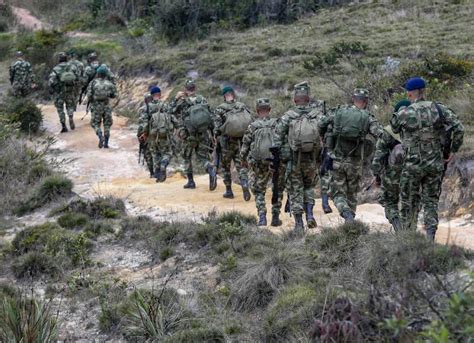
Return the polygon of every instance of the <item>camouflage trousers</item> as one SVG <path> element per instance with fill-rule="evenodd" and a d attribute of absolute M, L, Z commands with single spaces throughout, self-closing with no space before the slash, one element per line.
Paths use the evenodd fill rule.
<path fill-rule="evenodd" d="M 387 166 L 384 174 L 382 178 L 381 193 L 379 200 L 380 204 L 384 207 L 385 215 L 389 222 L 396 218 L 400 219 L 399 207 L 400 193 L 400 182 L 401 170 L 392 168 Z"/>
<path fill-rule="evenodd" d="M 327 195 L 329 194 L 331 189 L 330 190 L 332 180 L 332 176 L 330 171 L 327 171 L 324 175 L 320 177 L 320 189 L 321 195 Z"/>
<path fill-rule="evenodd" d="M 101 124 L 103 124 L 104 132 L 105 136 L 110 136 L 110 129 L 113 124 L 112 111 L 111 107 L 109 106 L 108 102 L 93 102 L 91 105 L 91 126 L 95 131 L 97 135 L 102 134 L 101 128 Z"/>
<path fill-rule="evenodd" d="M 255 197 L 256 206 L 258 213 L 267 213 L 265 194 L 268 188 L 268 182 L 272 179 L 273 173 L 270 169 L 268 164 L 262 163 L 252 162 L 250 163 L 251 173 L 251 182 L 250 182 L 252 191 Z M 282 164 L 279 171 L 278 186 L 278 202 L 272 205 L 272 214 L 279 214 L 281 210 L 283 197 L 285 189 L 285 172 L 286 166 Z"/>
<path fill-rule="evenodd" d="M 357 196 L 360 190 L 361 172 L 361 163 L 356 159 L 353 160 L 349 159 L 342 161 L 338 161 L 334 160 L 332 174 L 332 196 L 334 203 L 340 214 L 346 211 L 352 212 L 354 214 L 356 213 L 357 203 Z"/>
<path fill-rule="evenodd" d="M 170 143 L 167 138 L 163 139 L 159 139 L 149 140 L 147 145 L 151 155 L 152 159 L 153 169 L 154 171 L 158 169 L 163 165 L 167 165 L 170 163 L 172 156 L 172 148 Z"/>
<path fill-rule="evenodd" d="M 28 84 L 23 84 L 19 82 L 15 82 L 15 80 L 12 85 L 13 96 L 20 98 L 25 97 L 31 92 L 31 86 Z"/>
<path fill-rule="evenodd" d="M 248 169 L 243 166 L 242 165 L 240 157 L 240 150 L 241 140 L 232 138 L 222 137 L 220 138 L 222 150 L 222 159 L 223 181 L 226 186 L 230 186 L 232 183 L 231 170 L 232 160 L 236 169 L 239 174 L 240 181 L 248 181 Z"/>
<path fill-rule="evenodd" d="M 424 208 L 424 224 L 426 228 L 432 227 L 437 229 L 438 221 L 438 206 L 443 174 L 443 165 L 442 161 L 432 163 L 421 165 L 406 163 L 403 168 L 400 179 L 400 188 L 401 210 L 400 212 L 402 224 L 406 229 L 410 228 L 412 224 L 417 221 L 419 211 Z"/>
<path fill-rule="evenodd" d="M 150 148 L 151 143 L 147 141 L 147 142 L 145 145 L 143 154 L 144 158 L 144 160 L 150 173 L 154 173 L 153 156 L 151 150 L 151 146 Z"/>
<path fill-rule="evenodd" d="M 210 139 L 207 133 L 205 133 L 186 137 L 182 145 L 182 156 L 184 164 L 184 172 L 187 174 L 193 174 L 192 158 L 193 152 L 196 156 L 198 162 L 202 164 L 205 170 L 206 169 L 214 164 L 211 161 L 211 144 Z"/>
<path fill-rule="evenodd" d="M 309 204 L 314 206 L 315 200 L 315 195 L 314 188 L 315 188 L 318 176 L 319 166 L 313 154 L 306 154 L 302 153 L 301 157 L 292 159 L 288 164 L 288 176 L 289 194 L 291 206 L 291 212 L 295 215 L 304 213 L 304 204 Z"/>
<path fill-rule="evenodd" d="M 54 104 L 57 110 L 59 117 L 61 123 L 65 123 L 65 118 L 66 120 L 65 114 L 64 107 L 66 107 L 66 110 L 69 117 L 72 117 L 74 114 L 76 106 L 76 98 L 75 94 L 71 92 L 67 92 L 67 93 L 58 94 L 55 99 Z"/>

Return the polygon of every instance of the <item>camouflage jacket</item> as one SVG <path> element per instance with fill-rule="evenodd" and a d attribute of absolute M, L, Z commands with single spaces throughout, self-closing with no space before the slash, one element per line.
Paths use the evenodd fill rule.
<path fill-rule="evenodd" d="M 368 129 L 366 135 L 371 135 L 375 141 L 383 134 L 383 129 L 381 125 L 374 115 L 365 110 L 362 110 L 353 105 L 343 105 L 331 110 L 326 116 L 322 116 L 318 126 L 321 137 L 324 137 L 326 148 L 333 159 L 343 159 L 347 158 L 344 153 L 336 148 L 337 137 L 334 132 L 334 119 L 338 111 L 342 109 L 351 109 L 355 111 L 365 111 L 369 116 Z M 362 144 L 351 158 L 357 160 L 361 158 L 363 145 Z"/>
<path fill-rule="evenodd" d="M 73 72 L 78 79 L 79 72 L 76 67 L 76 66 L 67 62 L 62 62 L 55 66 L 49 76 L 48 84 L 50 88 L 54 93 L 58 94 L 69 93 L 74 91 L 74 86 L 68 86 L 61 83 L 60 79 L 60 75 L 66 70 Z"/>
<path fill-rule="evenodd" d="M 189 115 L 188 111 L 190 107 L 198 103 L 202 103 L 203 104 L 208 105 L 210 114 L 212 113 L 207 101 L 206 98 L 201 95 L 193 95 L 191 96 L 183 97 L 179 99 L 173 98 L 168 107 L 173 119 L 175 123 L 176 128 L 181 129 L 186 129 L 185 124 L 184 125 L 185 120 Z"/>
<path fill-rule="evenodd" d="M 116 98 L 118 94 L 116 87 L 113 83 L 106 79 L 96 78 L 89 85 L 87 89 L 87 98 L 90 99 L 91 103 L 100 102 L 108 102 L 108 100 L 100 100 L 100 101 L 95 99 L 95 94 L 98 94 L 100 92 L 104 92 L 108 93 L 108 98 Z"/>
<path fill-rule="evenodd" d="M 275 129 L 277 122 L 278 121 L 274 118 L 265 117 L 267 118 L 260 118 L 251 123 L 248 128 L 242 140 L 242 144 L 240 152 L 240 156 L 242 160 L 247 160 L 252 147 L 252 143 L 254 142 L 255 138 L 255 132 L 259 129 L 266 127 L 271 127 Z"/>
<path fill-rule="evenodd" d="M 371 167 L 374 175 L 381 175 L 385 169 L 386 170 L 390 167 L 388 162 L 389 156 L 393 149 L 396 145 L 401 143 L 401 139 L 399 135 L 393 133 L 390 128 L 386 128 L 383 133 L 381 137 L 377 140 L 374 156 Z"/>
<path fill-rule="evenodd" d="M 84 81 L 87 85 L 88 84 L 96 77 L 96 73 L 97 69 L 102 65 L 98 63 L 91 63 L 93 64 L 89 64 L 85 67 L 83 75 L 84 75 Z M 109 70 L 111 69 L 107 67 L 108 73 L 107 71 L 106 79 L 115 85 L 116 83 L 116 78 L 114 74 Z"/>
<path fill-rule="evenodd" d="M 232 102 L 225 102 L 219 105 L 214 111 L 212 117 L 213 122 L 215 130 L 215 131 L 222 127 L 222 125 L 226 122 L 227 118 L 226 114 L 236 108 L 240 108 L 244 109 L 250 113 L 252 113 L 251 112 L 247 106 L 243 103 L 241 102 L 236 101 Z"/>
<path fill-rule="evenodd" d="M 150 125 L 150 121 L 152 117 L 153 113 L 158 111 L 170 113 L 170 109 L 169 104 L 160 100 L 152 100 L 150 103 L 146 104 L 140 108 L 139 113 L 139 118 L 137 135 L 138 137 L 145 133 L 149 134 Z M 171 124 L 175 128 L 179 126 L 179 124 L 173 115 L 170 115 Z"/>
<path fill-rule="evenodd" d="M 78 74 L 79 83 L 82 84 L 85 82 L 85 69 L 84 64 L 80 61 L 76 59 L 74 59 L 69 62 L 69 63 L 73 64 L 76 67 Z"/>
<path fill-rule="evenodd" d="M 21 59 L 14 62 L 9 68 L 9 75 L 11 84 L 16 83 L 26 86 L 30 86 L 33 81 L 34 77 L 31 64 L 28 62 Z"/>

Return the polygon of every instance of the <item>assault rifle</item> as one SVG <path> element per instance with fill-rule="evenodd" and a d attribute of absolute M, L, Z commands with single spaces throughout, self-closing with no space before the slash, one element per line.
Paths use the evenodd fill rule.
<path fill-rule="evenodd" d="M 442 129 L 444 130 L 442 134 L 443 136 L 441 137 L 442 141 L 443 156 L 444 162 L 444 164 L 443 179 L 448 167 L 449 162 L 445 162 L 449 159 L 451 153 L 452 137 L 453 130 L 452 127 L 445 127 Z M 445 126 L 446 124 L 446 117 L 443 111 L 439 105 L 438 103 L 434 103 L 440 117 L 443 122 L 444 127 Z"/>

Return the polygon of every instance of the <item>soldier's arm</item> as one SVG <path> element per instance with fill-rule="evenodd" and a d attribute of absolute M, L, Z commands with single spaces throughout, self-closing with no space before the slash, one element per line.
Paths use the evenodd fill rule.
<path fill-rule="evenodd" d="M 212 112 L 211 113 L 211 117 L 213 122 L 214 128 L 214 134 L 217 135 L 218 135 L 219 132 L 217 132 L 219 128 L 223 125 L 224 119 L 223 120 L 224 110 L 219 106 Z"/>
<path fill-rule="evenodd" d="M 374 175 L 380 175 L 382 171 L 385 167 L 388 160 L 388 156 L 390 152 L 390 146 L 393 139 L 385 130 L 382 135 L 378 140 L 376 144 L 376 148 L 373 159 L 372 164 L 372 171 Z"/>
<path fill-rule="evenodd" d="M 279 148 L 281 148 L 285 143 L 289 127 L 289 119 L 287 115 L 283 115 L 278 121 L 275 128 L 275 134 L 274 145 Z"/>
<path fill-rule="evenodd" d="M 380 138 L 382 135 L 384 131 L 382 126 L 378 120 L 374 116 L 370 115 L 372 116 L 369 116 L 369 133 L 376 139 Z"/>
<path fill-rule="evenodd" d="M 328 132 L 328 131 L 333 120 L 333 116 L 331 115 L 327 115 L 325 116 L 321 116 L 319 121 L 318 124 L 318 130 L 321 137 L 325 137 Z"/>
<path fill-rule="evenodd" d="M 241 159 L 246 160 L 249 152 L 250 150 L 251 143 L 253 142 L 254 130 L 255 132 L 253 125 L 249 125 L 248 130 L 247 128 L 246 132 L 243 137 L 242 140 L 241 152 L 240 153 Z"/>
<path fill-rule="evenodd" d="M 118 94 L 116 86 L 113 83 L 110 91 L 110 98 L 117 98 Z"/>
<path fill-rule="evenodd" d="M 393 114 L 392 119 L 391 117 L 390 123 L 392 130 L 395 134 L 401 133 L 402 129 L 403 118 L 406 117 L 406 113 L 408 110 L 408 108 L 403 108 L 398 112 Z"/>
<path fill-rule="evenodd" d="M 92 96 L 93 90 L 92 92 L 93 82 L 90 82 L 87 88 L 87 97 L 89 102 L 92 98 Z"/>
<path fill-rule="evenodd" d="M 146 107 L 144 106 L 139 109 L 138 122 L 137 137 L 139 137 L 143 134 L 145 130 L 146 116 Z"/>
<path fill-rule="evenodd" d="M 463 125 L 456 114 L 452 110 L 448 108 L 443 106 L 443 111 L 445 114 L 447 128 L 452 130 L 452 137 L 451 152 L 454 153 L 458 152 L 463 143 L 464 135 L 465 130 Z"/>

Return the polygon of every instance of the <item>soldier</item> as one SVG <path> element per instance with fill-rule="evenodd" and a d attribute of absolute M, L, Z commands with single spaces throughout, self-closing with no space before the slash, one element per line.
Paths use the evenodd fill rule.
<path fill-rule="evenodd" d="M 152 94 L 149 92 L 144 95 L 144 105 L 139 110 L 139 119 L 138 124 L 137 137 L 139 141 L 141 154 L 142 152 L 150 174 L 150 178 L 155 177 L 153 162 L 153 157 L 151 153 L 150 148 L 148 145 L 148 130 L 150 117 L 148 109 L 148 105 L 153 99 Z M 150 91 L 151 89 L 154 87 L 150 87 Z"/>
<path fill-rule="evenodd" d="M 95 77 L 98 69 L 102 64 L 98 60 L 97 53 L 93 52 L 88 55 L 87 59 L 88 63 L 84 70 L 83 79 L 82 94 L 85 94 L 90 83 Z M 115 76 L 110 70 L 107 65 L 105 65 L 107 72 L 106 79 L 115 85 L 116 83 Z"/>
<path fill-rule="evenodd" d="M 152 156 L 154 175 L 156 182 L 164 182 L 167 176 L 166 171 L 172 156 L 172 134 L 175 127 L 179 126 L 175 118 L 169 114 L 169 110 L 167 104 L 161 101 L 161 90 L 157 85 L 151 88 L 150 93 L 153 99 L 147 105 L 147 109 L 146 109 L 148 121 L 147 125 L 148 129 L 143 134 L 142 140 L 145 140 Z"/>
<path fill-rule="evenodd" d="M 252 190 L 254 194 L 259 218 L 258 226 L 267 226 L 265 195 L 270 177 L 275 180 L 275 172 L 277 177 L 277 184 L 273 186 L 273 191 L 278 193 L 275 200 L 272 204 L 272 215 L 271 226 L 281 226 L 282 223 L 279 217 L 281 211 L 283 194 L 284 193 L 285 165 L 281 163 L 273 168 L 270 164 L 272 157 L 269 149 L 273 146 L 274 142 L 275 129 L 277 120 L 269 117 L 271 110 L 270 100 L 267 98 L 259 98 L 256 103 L 256 108 L 258 119 L 250 124 L 242 140 L 242 145 L 240 155 L 241 161 L 247 161 L 253 173 L 254 178 Z M 277 167 L 279 172 L 274 171 Z"/>
<path fill-rule="evenodd" d="M 15 55 L 16 55 L 16 60 L 9 68 L 9 72 L 10 82 L 12 86 L 13 92 L 14 97 L 24 97 L 28 95 L 36 86 L 34 82 L 34 77 L 31 64 L 29 62 L 25 61 L 23 53 L 21 51 L 17 51 Z"/>
<path fill-rule="evenodd" d="M 404 155 L 400 135 L 394 133 L 390 126 L 386 126 L 382 135 L 376 143 L 376 148 L 372 164 L 372 171 L 375 177 L 375 182 L 377 186 L 381 185 L 382 191 L 380 202 L 384 207 L 386 217 L 392 225 L 395 231 L 399 231 L 402 229 L 399 214 L 400 175 L 403 164 Z M 401 100 L 395 107 L 395 114 L 401 108 L 407 107 L 411 104 L 409 100 Z"/>
<path fill-rule="evenodd" d="M 77 86 L 79 73 L 77 69 L 74 65 L 67 62 L 67 55 L 62 51 L 58 56 L 59 64 L 54 67 L 49 77 L 49 84 L 50 92 L 54 97 L 54 104 L 57 110 L 62 128 L 61 133 L 67 132 L 66 121 L 64 108 L 65 106 L 69 119 L 70 130 L 74 130 L 75 126 L 73 118 L 77 100 L 75 90 Z"/>
<path fill-rule="evenodd" d="M 236 169 L 239 174 L 240 182 L 243 192 L 244 200 L 249 201 L 251 197 L 248 184 L 248 171 L 246 167 L 242 165 L 240 157 L 240 148 L 243 136 L 248 126 L 252 121 L 252 117 L 250 111 L 246 105 L 236 100 L 236 95 L 232 87 L 226 85 L 221 93 L 224 98 L 224 102 L 215 109 L 213 118 L 214 122 L 214 134 L 222 149 L 222 159 L 223 179 L 226 189 L 222 197 L 230 199 L 235 198 L 232 189 L 231 166 L 232 160 Z"/>
<path fill-rule="evenodd" d="M 383 133 L 382 128 L 374 116 L 366 110 L 368 103 L 368 91 L 364 89 L 355 89 L 352 98 L 353 105 L 346 105 L 338 107 L 332 115 L 322 118 L 319 127 L 321 136 L 327 136 L 326 139 L 330 156 L 332 160 L 332 166 L 328 169 L 332 170 L 332 193 L 334 202 L 341 216 L 347 221 L 353 221 L 355 216 L 357 205 L 357 195 L 360 190 L 360 183 L 362 176 L 362 169 L 364 158 L 366 136 L 371 135 L 376 139 Z"/>
<path fill-rule="evenodd" d="M 100 66 L 97 70 L 97 77 L 88 85 L 87 93 L 88 101 L 90 101 L 91 115 L 91 126 L 95 131 L 99 139 L 98 148 L 109 148 L 110 130 L 113 123 L 112 114 L 112 109 L 109 103 L 109 98 L 117 98 L 117 91 L 115 86 L 113 83 L 106 79 L 108 70 L 105 66 Z M 104 131 L 104 135 L 102 134 L 101 123 L 103 123 Z"/>
<path fill-rule="evenodd" d="M 79 102 L 80 95 L 86 81 L 85 78 L 85 69 L 84 64 L 80 61 L 78 60 L 76 51 L 72 49 L 69 53 L 69 63 L 75 66 L 78 72 L 78 80 L 76 84 L 75 90 L 76 100 L 76 108 L 74 109 L 77 109 L 77 105 Z"/>
<path fill-rule="evenodd" d="M 434 102 L 425 100 L 424 96 L 425 84 L 423 79 L 416 77 L 408 80 L 405 86 L 408 98 L 413 104 L 395 113 L 390 122 L 393 131 L 400 134 L 405 154 L 400 180 L 401 218 L 402 225 L 404 229 L 410 228 L 412 222 L 417 220 L 419 210 L 423 207 L 424 211 L 424 224 L 427 235 L 430 239 L 435 240 L 438 223 L 438 205 L 444 169 L 444 163 L 449 163 L 463 143 L 464 128 L 454 112 L 445 106 Z M 447 154 L 443 157 L 443 150 L 447 150 Z M 417 203 L 421 200 L 421 206 Z"/>
<path fill-rule="evenodd" d="M 178 122 L 178 134 L 183 143 L 183 150 L 182 155 L 184 162 L 184 166 L 188 181 L 184 186 L 185 189 L 195 189 L 196 187 L 193 177 L 192 155 L 195 153 L 197 159 L 202 164 L 209 175 L 209 188 L 212 192 L 217 186 L 217 176 L 215 167 L 211 160 L 212 145 L 210 132 L 212 129 L 212 123 L 210 109 L 206 99 L 201 95 L 196 95 L 196 85 L 194 80 L 187 80 L 185 84 L 185 88 L 183 92 L 179 92 L 170 104 L 170 113 L 175 116 Z"/>
<path fill-rule="evenodd" d="M 278 152 L 287 142 L 291 150 L 290 159 L 287 165 L 289 193 L 291 205 L 291 210 L 295 218 L 294 234 L 301 235 L 304 233 L 304 225 L 302 217 L 303 213 L 306 213 L 306 220 L 309 228 L 315 228 L 317 224 L 313 214 L 315 199 L 314 188 L 318 177 L 317 170 L 321 148 L 321 140 L 318 131 L 318 123 L 322 114 L 322 110 L 309 107 L 309 102 L 310 88 L 307 82 L 298 83 L 294 88 L 294 99 L 295 106 L 284 114 L 276 126 L 275 147 Z"/>

